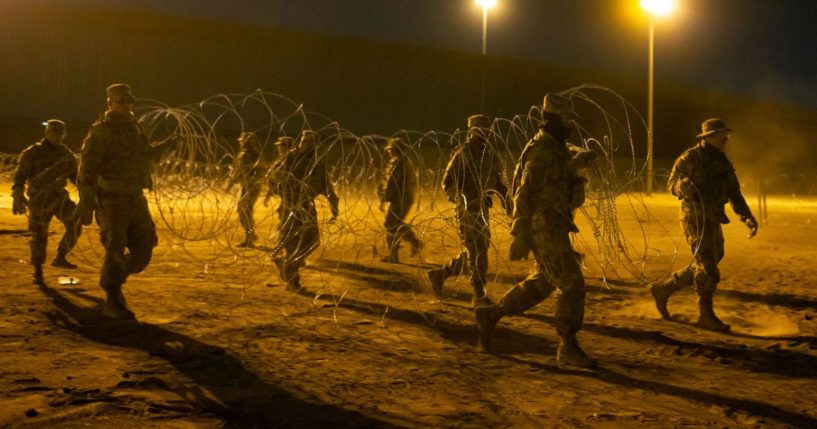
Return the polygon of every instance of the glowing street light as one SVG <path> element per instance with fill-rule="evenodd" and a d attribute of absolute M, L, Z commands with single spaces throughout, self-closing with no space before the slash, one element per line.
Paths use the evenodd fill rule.
<path fill-rule="evenodd" d="M 654 35 L 655 19 L 669 16 L 675 10 L 676 6 L 675 0 L 640 0 L 641 7 L 650 15 L 649 38 L 648 95 L 648 139 L 646 191 L 646 195 L 652 195 L 654 176 L 653 166 L 654 120 Z"/>
<path fill-rule="evenodd" d="M 486 56 L 487 50 L 487 32 L 488 12 L 491 8 L 495 7 L 497 3 L 497 0 L 475 0 L 475 2 L 483 8 L 483 27 L 482 50 L 482 54 Z"/>
<path fill-rule="evenodd" d="M 475 0 L 476 4 L 481 6 L 483 10 L 483 21 L 482 44 L 482 52 L 483 58 L 487 53 L 487 36 L 488 14 L 489 9 L 495 7 L 497 3 L 497 0 Z M 485 96 L 485 75 L 484 64 L 481 76 L 480 108 L 480 110 L 483 114 L 485 109 L 485 104 L 484 100 Z"/>

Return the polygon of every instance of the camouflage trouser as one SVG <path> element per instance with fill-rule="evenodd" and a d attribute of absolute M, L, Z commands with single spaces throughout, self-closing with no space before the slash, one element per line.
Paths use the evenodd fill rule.
<path fill-rule="evenodd" d="M 405 220 L 411 207 L 411 203 L 397 202 L 390 202 L 386 216 L 384 225 L 387 233 L 386 241 L 389 248 L 394 248 L 399 246 L 400 242 L 404 239 L 417 248 L 420 242 L 411 226 L 405 223 Z"/>
<path fill-rule="evenodd" d="M 720 280 L 720 272 L 718 266 L 724 255 L 724 239 L 721 225 L 718 219 L 714 217 L 707 217 L 699 213 L 682 210 L 681 223 L 687 241 L 691 247 L 693 255 L 693 261 L 687 266 L 673 273 L 667 284 L 677 290 L 694 284 L 698 294 L 702 296 L 712 296 Z"/>
<path fill-rule="evenodd" d="M 149 211 L 146 198 L 142 194 L 137 195 L 110 193 L 101 193 L 99 197 L 99 205 L 96 215 L 100 230 L 101 241 L 105 249 L 105 256 L 101 272 L 100 283 L 103 289 L 107 290 L 120 288 L 130 274 L 138 273 L 145 269 L 151 260 L 153 249 L 158 243 L 155 226 Z"/>
<path fill-rule="evenodd" d="M 518 315 L 546 299 L 555 288 L 559 290 L 555 313 L 555 325 L 560 335 L 574 335 L 582 327 L 584 312 L 585 284 L 579 261 L 579 255 L 573 250 L 570 239 L 568 226 L 548 225 L 543 215 L 535 212 L 531 220 L 531 232 L 536 269 L 534 273 L 506 293 L 499 304 L 505 314 Z"/>
<path fill-rule="evenodd" d="M 444 268 L 446 276 L 461 274 L 467 266 L 470 270 L 470 280 L 477 294 L 481 296 L 480 290 L 482 290 L 487 281 L 488 251 L 490 240 L 489 216 L 487 208 L 483 211 L 473 211 L 458 209 L 457 214 L 459 225 L 459 237 L 464 249 L 447 263 Z"/>
<path fill-rule="evenodd" d="M 254 220 L 253 218 L 254 206 L 260 195 L 261 188 L 256 185 L 250 185 L 248 186 L 242 186 L 237 209 L 240 223 L 244 230 L 248 234 L 254 231 Z"/>
<path fill-rule="evenodd" d="M 290 284 L 298 284 L 300 280 L 299 270 L 305 263 L 306 258 L 320 245 L 320 237 L 318 228 L 317 215 L 314 205 L 310 203 L 305 207 L 301 207 L 295 210 L 287 210 L 282 208 L 281 212 L 284 216 L 279 226 L 279 242 L 276 246 L 274 253 L 281 251 L 285 252 L 283 257 L 279 259 L 279 274 L 282 280 Z"/>
<path fill-rule="evenodd" d="M 69 197 L 68 193 L 63 190 L 61 192 L 41 193 L 30 198 L 29 207 L 28 227 L 32 235 L 30 240 L 31 260 L 31 265 L 42 265 L 45 261 L 49 225 L 52 217 L 56 217 L 64 226 L 65 232 L 58 245 L 57 251 L 58 255 L 66 255 L 72 250 L 76 243 L 81 230 L 75 226 L 74 212 L 76 205 Z"/>

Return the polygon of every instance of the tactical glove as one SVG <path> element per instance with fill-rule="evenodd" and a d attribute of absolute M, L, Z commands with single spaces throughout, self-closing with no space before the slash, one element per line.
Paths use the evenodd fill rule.
<path fill-rule="evenodd" d="M 12 211 L 14 215 L 24 215 L 28 206 L 28 201 L 25 197 L 22 191 L 16 191 L 12 193 L 13 199 L 13 204 Z"/>
<path fill-rule="evenodd" d="M 749 216 L 747 217 L 742 217 L 741 220 L 744 224 L 745 223 L 750 230 L 748 237 L 749 238 L 751 238 L 755 236 L 757 232 L 758 226 L 758 224 L 756 220 L 753 216 Z"/>

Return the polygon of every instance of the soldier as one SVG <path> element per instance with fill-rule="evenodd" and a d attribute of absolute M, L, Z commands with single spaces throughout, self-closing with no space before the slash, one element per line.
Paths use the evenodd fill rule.
<path fill-rule="evenodd" d="M 470 269 L 470 279 L 474 294 L 472 305 L 492 303 L 485 292 L 485 285 L 487 281 L 488 249 L 490 242 L 489 211 L 493 203 L 490 193 L 495 191 L 500 197 L 500 201 L 504 207 L 507 188 L 501 177 L 501 164 L 498 157 L 488 144 L 491 122 L 489 118 L 483 115 L 474 115 L 468 118 L 468 134 L 465 143 L 455 149 L 445 171 L 442 184 L 449 201 L 456 204 L 456 213 L 459 226 L 459 236 L 464 249 L 442 268 L 429 270 L 427 275 L 435 293 L 441 295 L 445 279 L 455 274 L 459 274 L 468 265 Z"/>
<path fill-rule="evenodd" d="M 12 189 L 13 203 L 13 214 L 18 215 L 29 213 L 28 227 L 32 235 L 30 241 L 31 263 L 34 267 L 33 284 L 44 284 L 42 264 L 45 262 L 49 223 L 54 216 L 64 224 L 65 232 L 59 243 L 56 256 L 50 264 L 55 267 L 74 269 L 78 267 L 66 259 L 66 255 L 74 248 L 81 230 L 75 227 L 74 212 L 76 206 L 65 189 L 68 179 L 76 185 L 77 165 L 76 158 L 69 148 L 62 143 L 67 133 L 65 123 L 59 120 L 52 119 L 45 122 L 45 136 L 41 141 L 26 148 L 20 155 Z M 26 182 L 28 185 L 27 194 L 30 199 L 26 199 Z"/>
<path fill-rule="evenodd" d="M 227 191 L 231 189 L 234 184 L 239 183 L 241 188 L 237 209 L 240 223 L 245 233 L 245 239 L 237 247 L 253 247 L 254 243 L 257 238 L 255 231 L 253 215 L 254 206 L 260 195 L 263 177 L 266 172 L 266 165 L 263 159 L 261 143 L 256 134 L 251 132 L 243 132 L 238 139 L 240 150 L 235 159 L 232 174 L 228 184 Z"/>
<path fill-rule="evenodd" d="M 277 184 L 275 181 L 275 172 L 284 161 L 290 151 L 294 143 L 294 138 L 286 136 L 281 136 L 273 143 L 276 151 L 276 157 L 271 167 L 268 171 L 266 179 L 267 181 L 267 191 L 263 203 L 265 207 L 268 206 L 270 198 L 277 192 L 278 188 Z M 281 205 L 276 210 L 279 216 L 279 220 L 281 220 Z"/>
<path fill-rule="evenodd" d="M 279 242 L 272 252 L 272 257 L 278 268 L 280 277 L 287 285 L 287 290 L 298 291 L 301 287 L 299 270 L 305 263 L 305 259 L 320 245 L 317 214 L 314 201 L 318 195 L 324 195 L 329 200 L 332 217 L 329 222 L 334 222 L 339 213 L 338 205 L 339 201 L 329 177 L 325 162 L 318 157 L 315 134 L 308 129 L 301 133 L 298 148 L 290 152 L 276 165 L 273 175 L 273 182 L 281 199 L 279 231 Z M 285 252 L 283 256 L 277 255 L 281 251 Z"/>
<path fill-rule="evenodd" d="M 386 146 L 386 151 L 390 158 L 385 168 L 382 180 L 378 187 L 378 194 L 380 201 L 380 210 L 384 212 L 384 206 L 387 202 L 389 205 L 384 224 L 387 234 L 386 241 L 390 251 L 389 255 L 382 258 L 382 262 L 399 263 L 399 254 L 400 242 L 404 239 L 410 243 L 413 257 L 421 249 L 422 245 L 411 226 L 405 223 L 405 219 L 415 201 L 416 183 L 416 175 L 414 167 L 405 154 L 406 146 L 401 138 L 390 138 Z"/>
<path fill-rule="evenodd" d="M 108 110 L 91 126 L 83 144 L 79 168 L 78 183 L 80 198 L 77 210 L 79 221 L 84 225 L 90 225 L 95 212 L 105 253 L 99 284 L 106 293 L 105 316 L 123 319 L 133 319 L 134 315 L 127 305 L 121 289 L 128 276 L 145 270 L 151 259 L 153 249 L 159 242 L 143 189 L 152 189 L 151 167 L 168 144 L 176 142 L 175 135 L 155 147 L 151 145 L 132 111 L 134 100 L 130 86 L 123 84 L 113 84 L 106 89 Z"/>
<path fill-rule="evenodd" d="M 652 284 L 650 288 L 661 317 L 667 321 L 671 316 L 667 309 L 668 299 L 674 292 L 694 284 L 698 295 L 699 311 L 698 325 L 705 329 L 725 332 L 731 328 L 715 315 L 713 308 L 713 296 L 720 278 L 718 265 L 724 254 L 724 240 L 721 224 L 729 223 L 724 207 L 727 202 L 731 203 L 733 210 L 750 230 L 749 239 L 756 234 L 758 225 L 740 190 L 734 167 L 723 151 L 731 131 L 722 119 L 708 119 L 702 123 L 702 132 L 696 137 L 701 140 L 697 145 L 687 150 L 676 160 L 667 185 L 670 192 L 681 200 L 681 222 L 686 238 L 692 249 L 693 261 L 687 266 L 676 272 L 663 284 Z"/>
<path fill-rule="evenodd" d="M 555 324 L 561 339 L 557 355 L 558 363 L 588 368 L 596 366 L 596 361 L 588 357 L 579 346 L 576 336 L 582 325 L 584 312 L 585 285 L 579 262 L 579 257 L 572 247 L 569 234 L 578 230 L 573 221 L 574 206 L 581 203 L 581 198 L 577 199 L 572 195 L 577 182 L 577 172 L 596 158 L 592 150 L 573 155 L 565 144 L 574 127 L 575 115 L 572 101 L 555 94 L 549 94 L 544 97 L 543 112 L 544 122 L 535 136 L 525 147 L 515 170 L 512 188 L 514 199 L 512 231 L 513 239 L 510 250 L 510 260 L 524 259 L 532 249 L 535 257 L 536 272 L 507 292 L 497 305 L 478 307 L 474 311 L 480 334 L 480 345 L 489 351 L 491 334 L 500 319 L 508 315 L 518 315 L 546 299 L 556 288 L 560 289 L 556 305 Z"/>

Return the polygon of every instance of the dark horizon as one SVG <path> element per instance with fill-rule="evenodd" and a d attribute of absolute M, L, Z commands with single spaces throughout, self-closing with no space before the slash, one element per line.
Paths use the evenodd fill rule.
<path fill-rule="evenodd" d="M 656 24 L 656 79 L 778 102 L 817 107 L 817 56 L 812 54 L 813 46 L 817 46 L 817 33 L 812 30 L 812 23 L 817 21 L 817 4 L 803 0 L 766 1 L 762 0 L 679 0 L 679 9 L 675 15 Z M 377 40 L 479 53 L 481 48 L 481 9 L 471 0 L 446 1 L 420 0 L 409 2 L 394 0 L 371 1 L 367 0 L 303 0 L 296 2 L 277 0 L 241 0 L 227 3 L 180 0 L 171 1 L 145 0 L 135 3 L 127 0 L 43 0 L 47 3 L 69 4 L 73 6 L 101 6 L 213 19 L 315 33 L 345 35 Z M 629 75 L 646 81 L 648 20 L 638 8 L 638 0 L 578 0 L 571 2 L 532 0 L 504 0 L 489 14 L 488 54 Z"/>

